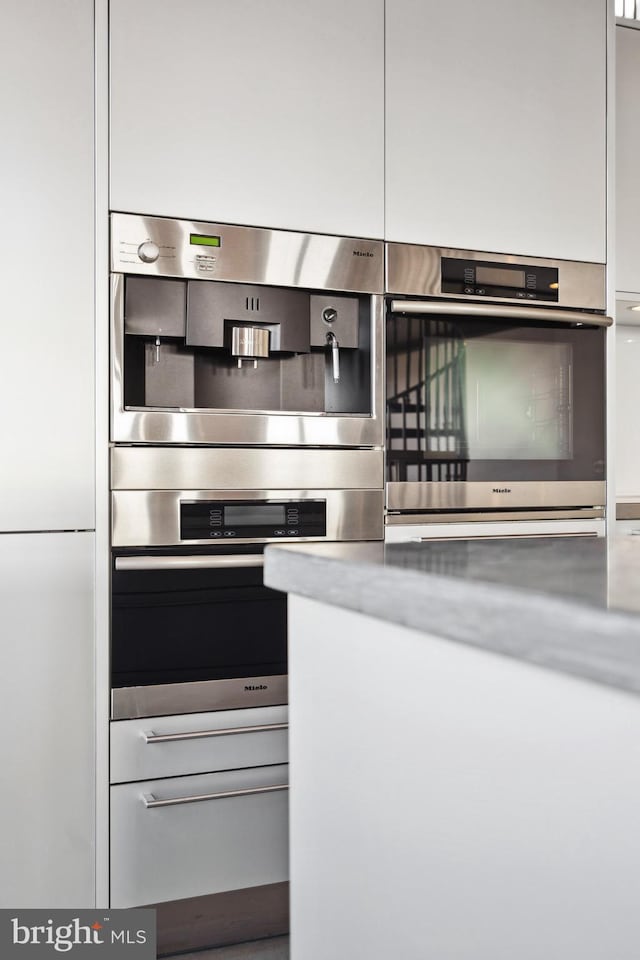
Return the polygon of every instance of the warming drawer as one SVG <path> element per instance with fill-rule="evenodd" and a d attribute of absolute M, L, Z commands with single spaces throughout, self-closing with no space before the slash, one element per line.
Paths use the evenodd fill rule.
<path fill-rule="evenodd" d="M 118 785 L 111 788 L 111 907 L 124 908 L 288 881 L 288 765 L 272 766 Z"/>
<path fill-rule="evenodd" d="M 119 721 L 111 723 L 111 784 L 145 779 L 177 776 L 287 763 L 288 757 L 287 706 L 253 708 Z"/>

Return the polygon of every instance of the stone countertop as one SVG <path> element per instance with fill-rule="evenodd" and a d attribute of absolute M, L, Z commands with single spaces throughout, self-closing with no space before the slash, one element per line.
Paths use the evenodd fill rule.
<path fill-rule="evenodd" d="M 640 536 L 628 535 L 605 539 L 571 537 L 430 541 L 402 544 L 362 543 L 292 543 L 269 546 L 265 552 L 265 583 L 270 587 L 308 597 L 457 642 L 461 642 L 640 695 Z"/>

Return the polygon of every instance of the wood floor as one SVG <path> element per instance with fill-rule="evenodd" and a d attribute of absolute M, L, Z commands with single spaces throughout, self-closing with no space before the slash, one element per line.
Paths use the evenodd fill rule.
<path fill-rule="evenodd" d="M 289 960 L 289 937 L 276 937 L 251 942 L 192 953 L 175 955 L 175 960 Z"/>

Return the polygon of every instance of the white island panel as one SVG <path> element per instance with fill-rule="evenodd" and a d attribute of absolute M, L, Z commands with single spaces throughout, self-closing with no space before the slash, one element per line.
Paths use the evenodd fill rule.
<path fill-rule="evenodd" d="M 640 797 L 640 700 L 628 694 L 311 600 L 290 595 L 291 830 L 292 950 L 296 960 L 325 960 L 328 956 L 454 960 L 538 960 L 551 957 L 636 960 L 640 931 L 637 895 L 640 881 L 640 833 L 636 828 Z"/>

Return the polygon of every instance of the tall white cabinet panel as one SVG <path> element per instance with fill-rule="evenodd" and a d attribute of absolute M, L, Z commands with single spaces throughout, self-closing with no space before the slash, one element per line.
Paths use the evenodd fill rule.
<path fill-rule="evenodd" d="M 93 263 L 93 3 L 81 0 L 48 3 L 41 0 L 24 0 L 7 6 L 0 31 L 0 115 L 2 119 L 2 149 L 0 153 L 0 207 L 2 214 L 0 249 L 3 279 L 2 346 L 0 353 L 0 438 L 2 445 L 0 530 L 85 529 L 94 526 L 93 382 L 94 292 Z"/>
<path fill-rule="evenodd" d="M 616 455 L 615 468 L 616 497 L 640 501 L 640 448 L 637 442 L 638 411 L 640 407 L 640 325 L 622 325 L 619 310 L 616 325 L 616 375 L 615 390 L 616 428 L 615 449 Z"/>
<path fill-rule="evenodd" d="M 605 260 L 606 3 L 602 0 L 507 0 L 442 2 L 418 0 L 386 0 L 386 236 L 388 240 L 601 262 Z"/>
<path fill-rule="evenodd" d="M 640 292 L 640 57 L 640 30 L 618 26 L 616 33 L 616 289 L 625 292 Z"/>
<path fill-rule="evenodd" d="M 384 79 L 383 0 L 214 0 L 111 0 L 111 206 L 114 210 L 371 237 L 383 236 L 383 89 Z"/>
<path fill-rule="evenodd" d="M 57 534 L 0 534 L 0 635 L 2 642 L 0 681 L 0 715 L 2 775 L 0 834 L 0 907 L 41 908 L 93 907 L 94 903 L 94 752 L 93 675 L 93 533 L 61 533 Z"/>

